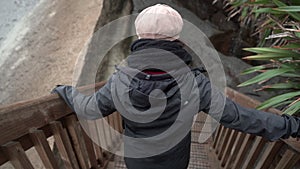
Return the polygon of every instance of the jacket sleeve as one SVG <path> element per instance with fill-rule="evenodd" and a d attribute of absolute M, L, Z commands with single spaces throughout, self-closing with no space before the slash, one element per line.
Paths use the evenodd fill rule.
<path fill-rule="evenodd" d="M 109 115 L 116 111 L 115 107 L 112 100 L 111 92 L 110 88 L 111 80 L 111 78 L 105 85 L 92 95 L 88 96 L 87 96 L 81 93 L 75 88 L 71 86 L 59 86 L 54 89 L 53 92 L 59 94 L 60 96 L 73 111 L 80 117 L 90 120 L 92 120 L 104 117 Z"/>
<path fill-rule="evenodd" d="M 241 106 L 229 99 L 221 92 L 211 85 L 210 81 L 201 73 L 197 78 L 200 95 L 200 111 L 207 113 L 226 127 L 238 130 L 246 133 L 253 134 L 260 136 L 272 141 L 277 140 L 281 138 L 285 139 L 291 137 L 300 137 L 300 118 L 292 116 L 286 115 L 278 115 L 274 114 L 247 108 Z M 224 103 L 222 109 L 213 108 L 223 103 Z M 212 92 L 212 88 L 214 88 L 214 92 Z"/>

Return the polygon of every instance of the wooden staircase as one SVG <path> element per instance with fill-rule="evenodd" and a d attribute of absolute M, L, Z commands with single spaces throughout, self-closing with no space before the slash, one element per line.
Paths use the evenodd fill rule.
<path fill-rule="evenodd" d="M 6 162 L 10 162 L 14 168 L 21 169 L 29 169 L 38 168 L 33 164 L 37 161 L 45 168 L 56 169 L 63 167 L 67 169 L 104 169 L 108 168 L 108 164 L 114 164 L 109 166 L 115 168 L 124 168 L 124 164 L 121 157 L 115 156 L 112 152 L 118 151 L 120 140 L 119 136 L 106 130 L 101 126 L 103 122 L 108 122 L 110 126 L 122 134 L 121 116 L 116 112 L 109 116 L 103 119 L 90 122 L 88 127 L 88 131 L 84 131 L 76 116 L 57 95 L 50 95 L 36 99 L 5 106 L 0 108 L 0 169 L 4 168 Z M 192 152 L 189 169 L 212 168 L 257 169 L 274 168 L 278 169 L 293 168 L 299 168 L 300 150 L 300 143 L 294 139 L 282 140 L 274 142 L 269 142 L 261 138 L 219 126 L 215 133 L 213 138 L 204 143 L 198 143 L 198 137 L 203 121 L 206 117 L 205 115 L 199 115 L 193 128 Z M 259 103 L 233 90 L 228 88 L 226 92 L 230 98 L 244 106 L 249 107 L 254 107 Z M 105 143 L 109 151 L 103 149 L 92 141 L 85 132 L 103 136 L 99 140 Z M 86 86 L 79 89 L 83 93 L 92 93 L 106 83 L 102 82 L 92 86 Z M 33 161 L 28 154 L 28 150 L 34 148 L 39 160 Z M 274 113 L 281 113 L 273 109 L 268 109 Z M 55 140 L 55 146 L 50 144 L 51 140 Z"/>

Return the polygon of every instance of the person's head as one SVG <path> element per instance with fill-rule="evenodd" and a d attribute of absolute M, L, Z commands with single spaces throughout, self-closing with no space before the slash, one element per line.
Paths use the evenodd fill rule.
<path fill-rule="evenodd" d="M 145 9 L 138 15 L 135 21 L 135 25 L 137 36 L 138 34 L 139 39 L 157 39 L 170 40 L 172 41 L 178 39 L 183 26 L 183 20 L 180 14 L 174 9 L 167 5 L 161 4 L 156 4 Z"/>

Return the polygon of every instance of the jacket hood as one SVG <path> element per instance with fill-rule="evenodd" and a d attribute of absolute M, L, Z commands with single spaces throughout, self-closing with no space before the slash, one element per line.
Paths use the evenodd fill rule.
<path fill-rule="evenodd" d="M 151 110 L 157 110 L 165 107 L 168 102 L 176 93 L 178 98 L 186 98 L 189 96 L 193 87 L 190 86 L 185 88 L 184 92 L 180 92 L 180 84 L 184 84 L 189 78 L 193 78 L 195 77 L 186 76 L 191 70 L 187 64 L 191 62 L 191 56 L 183 49 L 183 45 L 178 41 L 174 41 L 142 39 L 134 42 L 131 48 L 132 52 L 126 60 L 126 65 L 117 66 L 118 73 L 115 74 L 116 81 L 118 88 L 123 89 L 118 91 L 120 96 L 127 106 L 128 105 L 132 104 L 135 109 L 142 111 L 147 111 L 151 106 Z M 151 69 L 160 70 L 167 73 L 156 75 L 150 75 L 142 71 L 146 70 Z M 124 98 L 127 94 L 129 98 Z M 178 104 L 180 105 L 180 99 L 179 100 Z M 147 113 L 143 113 L 144 116 Z"/>

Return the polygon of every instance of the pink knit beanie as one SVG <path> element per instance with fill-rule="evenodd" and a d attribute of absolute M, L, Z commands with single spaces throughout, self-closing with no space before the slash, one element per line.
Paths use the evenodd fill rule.
<path fill-rule="evenodd" d="M 151 6 L 143 10 L 137 17 L 135 21 L 135 25 L 137 36 L 138 34 L 139 39 L 145 38 L 154 39 L 159 39 L 170 40 L 172 41 L 179 38 L 179 35 L 182 30 L 183 25 L 183 21 L 181 15 L 174 9 L 169 6 L 162 4 L 156 4 L 158 5 Z"/>

